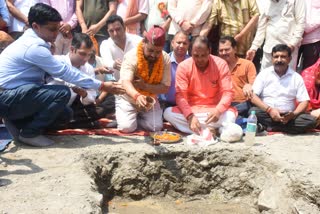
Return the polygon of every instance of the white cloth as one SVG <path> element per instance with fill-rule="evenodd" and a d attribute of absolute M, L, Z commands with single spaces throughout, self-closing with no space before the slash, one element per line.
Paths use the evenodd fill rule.
<path fill-rule="evenodd" d="M 193 1 L 187 0 L 168 0 L 168 10 L 173 20 L 171 21 L 170 26 L 168 33 L 168 34 L 173 35 L 175 35 L 178 31 L 182 30 L 181 29 L 179 25 L 183 20 L 189 21 L 190 22 L 195 26 L 192 32 L 193 37 L 194 36 L 198 36 L 200 32 L 203 25 L 209 16 L 211 12 L 212 8 L 212 4 L 213 0 L 191 0 Z"/>
<path fill-rule="evenodd" d="M 303 39 L 302 44 L 309 44 L 314 43 L 320 41 L 320 1 L 318 0 L 307 0 L 305 1 L 306 5 L 306 17 L 305 30 L 304 28 L 305 33 Z"/>
<path fill-rule="evenodd" d="M 114 74 L 115 80 L 118 81 L 120 77 L 120 71 L 115 69 L 113 67 L 114 62 L 118 59 L 123 60 L 125 54 L 132 49 L 136 47 L 142 39 L 143 38 L 139 36 L 134 34 L 126 33 L 126 42 L 124 50 L 123 50 L 116 45 L 114 41 L 110 37 L 106 40 L 103 41 L 100 46 L 100 53 L 103 60 L 104 65 L 105 65 L 110 68 L 111 68 L 115 71 Z"/>
<path fill-rule="evenodd" d="M 138 127 L 138 126 L 145 130 L 150 131 L 159 131 L 163 128 L 162 110 L 158 101 L 158 99 L 155 104 L 154 108 L 147 112 L 138 112 L 133 104 L 132 104 L 123 98 L 116 95 L 116 103 L 115 101 L 116 109 L 116 118 L 118 126 L 118 130 L 122 132 L 129 133 L 135 131 Z"/>
<path fill-rule="evenodd" d="M 264 40 L 265 42 L 263 49 L 264 53 L 271 53 L 273 47 L 278 44 L 284 44 L 291 45 L 295 47 L 295 49 L 299 49 L 303 34 L 304 30 L 305 20 L 305 4 L 304 0 L 281 0 L 278 2 L 272 0 L 264 1 L 264 9 L 260 13 L 257 32 L 251 47 L 252 50 L 257 50 L 262 44 Z M 269 64 L 268 68 L 270 66 L 273 64 Z M 294 61 L 297 59 L 293 59 L 293 63 Z M 267 67 L 261 68 L 263 69 Z"/>
<path fill-rule="evenodd" d="M 130 0 L 122 0 L 121 3 L 119 3 L 117 7 L 117 11 L 116 14 L 124 19 L 125 17 L 128 5 L 128 1 Z M 148 0 L 138 0 L 138 12 L 143 14 L 147 14 L 148 16 L 149 8 Z M 137 32 L 140 32 L 140 22 L 137 26 Z"/>
<path fill-rule="evenodd" d="M 14 6 L 23 14 L 27 17 L 28 17 L 28 14 L 31 7 L 37 3 L 39 3 L 39 0 L 15 0 L 14 2 Z M 25 23 L 11 16 L 9 29 L 9 32 L 23 32 L 23 28 L 25 27 Z"/>
<path fill-rule="evenodd" d="M 72 39 L 67 38 L 63 37 L 64 36 L 60 33 L 59 33 L 55 42 L 55 54 L 58 55 L 66 55 L 70 50 Z"/>
<path fill-rule="evenodd" d="M 65 85 L 69 87 L 70 87 L 71 95 L 68 105 L 71 106 L 75 99 L 77 95 L 71 88 L 72 87 L 76 86 L 75 85 L 64 81 L 64 80 L 57 78 L 51 78 L 48 80 L 48 84 L 51 85 Z M 87 93 L 87 96 L 84 98 L 81 97 L 80 99 L 82 104 L 84 105 L 88 105 L 94 103 L 97 95 L 97 91 L 93 89 L 86 89 Z M 80 71 L 86 74 L 92 78 L 95 78 L 95 75 L 93 67 L 88 63 L 85 64 L 79 68 Z M 54 57 L 60 61 L 68 64 L 71 65 L 71 63 L 69 55 L 55 55 Z"/>
<path fill-rule="evenodd" d="M 193 132 L 189 127 L 189 125 L 186 119 L 183 114 L 179 113 L 176 113 L 172 111 L 172 107 L 168 107 L 164 112 L 164 119 L 166 120 L 176 128 L 182 132 L 187 133 L 193 134 Z M 196 113 L 194 114 L 197 118 L 198 119 L 202 129 L 206 128 L 208 126 L 213 128 L 217 128 L 221 127 L 223 123 L 234 123 L 236 119 L 236 116 L 233 111 L 228 110 L 221 114 L 221 115 L 218 121 L 214 123 L 211 123 L 207 125 L 205 123 L 205 119 L 206 121 L 209 112 L 200 113 Z"/>
<path fill-rule="evenodd" d="M 280 78 L 275 71 L 273 66 L 268 68 L 261 71 L 257 76 L 254 82 L 253 86 L 253 90 L 256 95 L 259 96 L 262 101 L 269 106 L 277 109 L 282 113 L 284 113 L 295 110 L 295 101 L 301 102 L 305 101 L 310 100 L 308 93 L 303 80 L 301 76 L 290 68 L 288 68 L 287 73 Z"/>
<path fill-rule="evenodd" d="M 149 11 L 148 16 L 145 21 L 145 27 L 147 31 L 152 27 L 155 25 L 159 25 L 160 26 L 165 23 L 165 18 L 163 17 L 161 17 L 161 13 L 158 7 L 159 3 L 164 3 L 166 6 L 168 1 L 169 0 L 149 0 Z"/>

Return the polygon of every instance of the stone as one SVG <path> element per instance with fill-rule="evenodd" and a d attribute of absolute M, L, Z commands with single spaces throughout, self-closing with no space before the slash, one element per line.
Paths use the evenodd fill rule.
<path fill-rule="evenodd" d="M 270 189 L 265 189 L 259 194 L 258 201 L 258 207 L 260 212 L 262 211 L 266 211 L 274 209 L 278 208 L 277 207 L 277 196 L 276 192 L 274 188 L 268 188 Z"/>

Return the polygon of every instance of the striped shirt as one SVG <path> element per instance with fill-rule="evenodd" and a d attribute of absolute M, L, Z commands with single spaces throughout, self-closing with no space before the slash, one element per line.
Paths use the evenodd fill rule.
<path fill-rule="evenodd" d="M 259 11 L 255 0 L 240 0 L 236 1 L 224 0 L 214 0 L 211 14 L 208 20 L 208 27 L 211 27 L 213 25 L 220 25 L 220 35 L 224 36 L 228 35 L 233 37 L 240 33 L 241 31 L 254 16 L 259 16 Z M 249 49 L 252 42 L 255 31 L 252 31 L 243 37 L 242 41 L 238 42 L 237 50 L 237 54 L 241 55 L 245 55 L 247 50 Z"/>

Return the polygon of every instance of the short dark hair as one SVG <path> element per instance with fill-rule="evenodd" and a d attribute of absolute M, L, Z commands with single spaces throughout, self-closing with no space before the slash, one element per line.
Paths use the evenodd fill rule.
<path fill-rule="evenodd" d="M 285 51 L 287 52 L 289 57 L 291 57 L 291 50 L 289 46 L 285 44 L 279 44 L 275 46 L 272 48 L 272 57 L 273 55 L 273 54 L 277 52 L 281 52 Z"/>
<path fill-rule="evenodd" d="M 204 45 L 209 49 L 211 49 L 211 44 L 208 38 L 204 36 L 199 36 L 195 38 L 192 42 L 192 48 L 195 44 L 199 43 Z"/>
<path fill-rule="evenodd" d="M 38 3 L 31 7 L 29 12 L 28 17 L 29 26 L 32 28 L 32 23 L 36 22 L 34 23 L 41 25 L 45 25 L 49 22 L 58 22 L 62 21 L 62 18 L 58 11 L 50 6 L 46 4 L 40 3 Z"/>
<path fill-rule="evenodd" d="M 108 30 L 108 25 L 113 23 L 117 21 L 119 21 L 122 26 L 124 27 L 124 23 L 122 17 L 121 17 L 117 15 L 113 15 L 109 16 L 109 17 L 106 22 L 106 26 Z"/>
<path fill-rule="evenodd" d="M 86 48 L 91 48 L 93 47 L 93 43 L 89 36 L 87 34 L 81 33 L 75 33 L 72 40 L 71 46 L 77 49 L 79 49 L 80 48 L 82 43 L 84 43 Z"/>
<path fill-rule="evenodd" d="M 235 37 L 229 36 L 224 36 L 220 38 L 219 43 L 222 43 L 223 44 L 227 42 L 228 40 L 231 44 L 232 48 L 235 48 L 237 45 L 237 43 L 235 39 L 233 38 Z"/>

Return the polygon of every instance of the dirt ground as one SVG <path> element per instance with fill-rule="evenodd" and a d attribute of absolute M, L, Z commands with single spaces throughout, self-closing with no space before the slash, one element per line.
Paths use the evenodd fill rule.
<path fill-rule="evenodd" d="M 188 145 L 184 142 L 173 145 L 152 146 L 148 137 L 73 136 L 66 136 L 52 137 L 57 143 L 53 146 L 46 148 L 34 148 L 19 144 L 12 143 L 6 152 L 0 154 L 0 179 L 2 186 L 0 186 L 0 214 L 7 213 L 102 213 L 216 213 L 286 213 L 315 214 L 320 212 L 320 137 L 318 133 L 299 136 L 275 135 L 256 138 L 256 145 L 252 147 L 247 147 L 242 143 L 227 144 L 222 142 L 203 148 L 196 148 Z M 223 180 L 207 193 L 203 187 L 203 193 L 196 194 L 199 188 L 189 189 L 182 186 L 185 181 L 174 191 L 166 190 L 166 194 L 160 192 L 154 197 L 144 193 L 139 189 L 135 189 L 135 196 L 143 197 L 136 201 L 131 198 L 135 183 L 131 183 L 132 189 L 127 190 L 130 186 L 122 181 L 127 179 L 128 183 L 133 175 L 141 176 L 146 173 L 144 168 L 140 171 L 134 168 L 138 163 L 135 158 L 154 155 L 153 161 L 149 158 L 147 162 L 151 164 L 156 164 L 161 155 L 169 152 L 183 154 L 188 152 L 200 154 L 205 153 L 211 155 L 227 151 L 226 155 L 217 155 L 218 161 L 208 158 L 202 160 L 199 164 L 204 165 L 203 160 L 213 165 L 211 170 L 221 167 L 221 173 L 230 170 Z M 108 183 L 102 183 L 108 180 L 108 172 L 113 186 L 112 192 L 113 196 L 110 200 L 103 200 L 102 193 L 108 192 Z M 223 163 L 229 159 L 228 155 L 246 157 L 242 165 Z M 188 163 L 189 159 L 184 161 L 180 154 L 181 163 Z M 149 167 L 145 160 L 140 161 L 146 165 L 143 167 Z M 115 167 L 114 171 L 110 171 L 109 166 Z M 268 198 L 269 202 L 264 202 L 264 197 Z M 151 194 L 157 190 L 148 190 Z M 232 174 L 232 169 L 238 170 Z M 161 176 L 162 170 L 156 176 Z M 98 174 L 97 169 L 103 170 Z M 200 174 L 207 170 L 200 170 Z M 101 204 L 105 206 L 101 211 Z M 110 164 L 113 159 L 117 161 Z"/>

